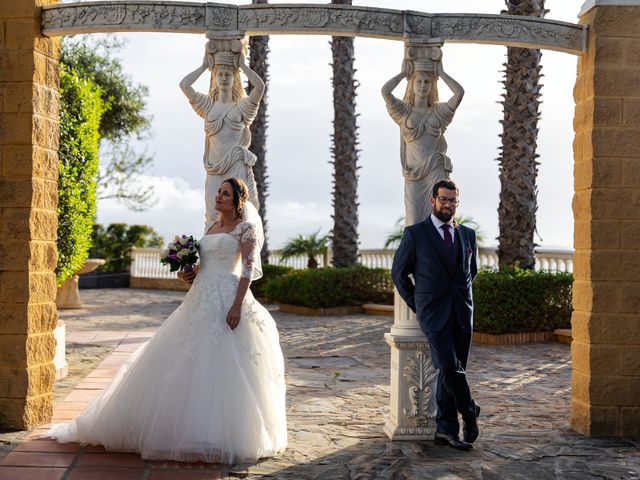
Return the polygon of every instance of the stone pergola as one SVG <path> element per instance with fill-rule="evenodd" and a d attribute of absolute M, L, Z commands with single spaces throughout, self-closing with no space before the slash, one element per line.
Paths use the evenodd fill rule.
<path fill-rule="evenodd" d="M 55 296 L 57 175 L 59 36 L 95 32 L 141 31 L 194 33 L 242 31 L 249 35 L 302 34 L 343 35 L 399 40 L 420 38 L 550 49 L 580 55 L 575 89 L 574 202 L 575 232 L 572 367 L 572 425 L 575 430 L 593 436 L 640 436 L 640 207 L 640 0 L 590 0 L 584 4 L 579 24 L 501 15 L 437 14 L 350 6 L 290 4 L 234 5 L 210 3 L 139 1 L 109 1 L 57 4 L 57 0 L 1 0 L 0 11 L 0 427 L 26 429 L 51 419 L 55 344 L 53 333 L 57 318 Z M 397 317 L 388 341 L 392 346 L 392 374 L 391 425 L 384 428 L 394 438 L 417 438 L 429 431 L 430 414 L 413 402 L 410 390 L 425 361 L 423 344 L 415 335 L 402 338 L 402 332 L 416 331 L 410 319 Z"/>

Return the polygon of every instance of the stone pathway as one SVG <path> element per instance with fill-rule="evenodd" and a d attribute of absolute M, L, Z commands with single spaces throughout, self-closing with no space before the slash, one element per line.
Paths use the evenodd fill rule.
<path fill-rule="evenodd" d="M 473 346 L 469 364 L 469 377 L 476 400 L 482 405 L 481 434 L 472 452 L 459 452 L 431 443 L 390 442 L 382 431 L 389 395 L 389 349 L 382 338 L 391 326 L 391 318 L 361 315 L 313 318 L 274 311 L 286 360 L 289 447 L 281 457 L 265 460 L 255 465 L 218 465 L 144 461 L 136 455 L 109 453 L 98 447 L 82 447 L 76 444 L 60 445 L 50 440 L 33 440 L 40 430 L 0 435 L 0 480 L 33 479 L 78 480 L 275 478 L 297 480 L 378 479 L 640 479 L 640 445 L 632 440 L 587 438 L 569 429 L 570 355 L 568 346 L 556 343 L 497 347 Z M 72 420 L 106 384 L 130 352 L 147 339 L 178 304 L 185 293 L 117 289 L 82 291 L 88 309 L 60 312 L 67 326 L 70 376 L 56 385 L 55 421 Z"/>

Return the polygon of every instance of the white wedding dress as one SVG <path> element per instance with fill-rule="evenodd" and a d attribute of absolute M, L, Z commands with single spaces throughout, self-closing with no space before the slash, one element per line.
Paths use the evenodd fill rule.
<path fill-rule="evenodd" d="M 99 395 L 75 421 L 54 426 L 44 435 L 56 438 L 60 443 L 75 442 L 104 446 L 108 451 L 137 452 L 145 459 L 216 462 L 223 463 L 252 462 L 262 457 L 271 456 L 285 449 L 287 441 L 285 406 L 284 363 L 275 322 L 267 310 L 248 291 L 243 303 L 239 325 L 232 331 L 226 322 L 226 316 L 233 302 L 240 277 L 251 278 L 257 253 L 255 224 L 242 222 L 230 233 L 205 234 L 200 243 L 200 271 L 181 305 L 171 314 L 154 336 L 131 356 L 105 391 Z"/>

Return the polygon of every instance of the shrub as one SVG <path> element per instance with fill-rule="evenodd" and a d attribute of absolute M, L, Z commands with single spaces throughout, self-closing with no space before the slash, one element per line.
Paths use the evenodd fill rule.
<path fill-rule="evenodd" d="M 278 265 L 262 264 L 263 276 L 259 279 L 251 283 L 251 290 L 254 296 L 258 298 L 264 298 L 265 295 L 264 291 L 266 283 L 275 278 L 277 278 L 287 274 L 293 271 L 293 267 L 281 266 Z"/>
<path fill-rule="evenodd" d="M 389 270 L 380 268 L 374 269 L 359 266 L 357 267 L 296 270 L 267 282 L 264 288 L 266 298 L 271 301 L 315 308 L 326 308 L 361 305 L 368 302 L 379 303 L 387 303 L 392 302 L 393 294 L 393 286 Z"/>
<path fill-rule="evenodd" d="M 146 225 L 129 225 L 122 223 L 109 224 L 106 230 L 101 224 L 96 224 L 93 231 L 93 241 L 94 245 L 91 251 L 92 258 L 102 258 L 106 260 L 105 264 L 98 268 L 100 271 L 109 272 L 124 272 L 129 271 L 131 263 L 131 247 L 163 248 L 164 244 L 162 237 L 152 228 Z"/>
<path fill-rule="evenodd" d="M 539 331 L 549 331 L 559 328 L 569 328 L 572 308 L 572 287 L 573 275 L 569 273 L 549 273 L 517 269 L 513 271 L 506 270 L 495 272 L 480 272 L 473 283 L 474 305 L 474 330 L 494 334 Z"/>
<path fill-rule="evenodd" d="M 60 129 L 58 195 L 58 225 L 57 236 L 58 262 L 56 268 L 57 282 L 61 283 L 72 275 L 83 266 L 90 248 L 93 219 L 96 209 L 96 180 L 98 165 L 99 126 L 102 115 L 107 107 L 101 96 L 101 89 L 89 79 L 82 79 L 62 65 L 60 79 Z"/>

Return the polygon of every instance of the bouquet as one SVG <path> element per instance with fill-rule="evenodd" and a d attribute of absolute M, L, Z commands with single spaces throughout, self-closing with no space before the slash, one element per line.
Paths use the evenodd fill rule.
<path fill-rule="evenodd" d="M 169 243 L 160 260 L 161 264 L 169 264 L 171 273 L 180 270 L 188 272 L 193 271 L 194 267 L 198 260 L 198 254 L 199 242 L 191 236 L 184 235 L 180 236 L 176 235 L 173 241 Z"/>

